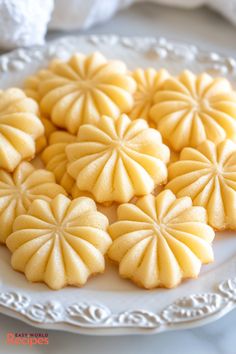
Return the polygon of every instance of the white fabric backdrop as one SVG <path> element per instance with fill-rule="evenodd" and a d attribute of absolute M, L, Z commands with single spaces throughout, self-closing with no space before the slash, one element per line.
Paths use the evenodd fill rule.
<path fill-rule="evenodd" d="M 144 1 L 140 0 L 0 0 L 0 47 L 7 49 L 22 46 L 27 46 L 44 43 L 44 38 L 48 28 L 55 29 L 69 30 L 76 29 L 86 29 L 96 24 L 106 20 L 113 16 L 117 11 L 134 3 Z M 217 11 L 236 24 L 236 0 L 151 0 L 151 2 L 163 4 L 169 6 L 175 6 L 189 8 L 199 7 L 205 5 Z"/>
<path fill-rule="evenodd" d="M 80 28 L 88 28 L 94 24 L 105 20 L 113 16 L 117 11 L 134 3 L 141 2 L 148 2 L 157 3 L 169 6 L 173 6 L 189 8 L 193 8 L 205 5 L 219 12 L 230 20 L 236 24 L 236 0 L 65 0 L 54 0 L 55 6 L 52 16 L 52 19 L 49 25 L 50 28 L 68 30 Z"/>

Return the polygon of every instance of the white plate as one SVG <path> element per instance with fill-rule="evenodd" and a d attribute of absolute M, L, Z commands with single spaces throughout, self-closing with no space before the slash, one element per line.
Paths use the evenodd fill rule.
<path fill-rule="evenodd" d="M 161 289 L 146 291 L 138 288 L 130 282 L 119 278 L 116 266 L 108 264 L 104 274 L 90 279 L 86 286 L 81 289 L 70 287 L 57 291 L 50 290 L 43 284 L 34 284 L 28 283 L 23 275 L 13 271 L 10 266 L 10 255 L 6 247 L 0 247 L 0 312 L 15 317 L 35 326 L 87 334 L 147 334 L 176 329 L 191 328 L 218 319 L 231 310 L 236 306 L 236 233 L 217 233 L 214 245 L 216 263 L 203 267 L 199 279 L 186 281 L 176 289 L 169 290 Z M 195 47 L 184 44 L 168 42 L 164 39 L 146 38 L 122 38 L 115 36 L 90 36 L 88 37 L 68 37 L 51 43 L 44 47 L 17 50 L 0 58 L 0 73 L 1 87 L 21 85 L 25 77 L 39 68 L 45 66 L 50 59 L 56 56 L 65 58 L 75 51 L 80 51 L 86 53 L 99 50 L 109 58 L 118 58 L 124 60 L 130 69 L 140 66 L 144 67 L 151 66 L 158 68 L 165 67 L 174 75 L 183 69 L 189 68 L 195 72 L 206 71 L 216 75 L 224 75 L 229 77 L 232 82 L 236 82 L 236 64 L 235 60 L 216 53 L 203 52 Z"/>

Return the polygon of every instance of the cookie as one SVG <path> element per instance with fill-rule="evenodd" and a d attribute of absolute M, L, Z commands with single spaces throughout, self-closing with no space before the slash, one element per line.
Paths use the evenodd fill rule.
<path fill-rule="evenodd" d="M 104 272 L 105 266 L 104 255 L 111 243 L 111 239 L 106 231 L 108 226 L 108 219 L 102 214 L 97 211 L 95 202 L 89 198 L 83 197 L 75 199 L 72 201 L 64 195 L 60 194 L 51 201 L 39 200 L 35 200 L 32 204 L 27 214 L 17 217 L 14 224 L 14 232 L 7 238 L 7 246 L 11 250 L 12 254 L 11 264 L 14 269 L 24 273 L 27 279 L 32 282 L 44 282 L 51 288 L 56 290 L 69 285 L 80 286 L 84 285 L 90 275 Z"/>
<path fill-rule="evenodd" d="M 170 189 L 179 197 L 188 196 L 192 198 L 194 205 L 199 205 L 206 208 L 208 215 L 208 221 L 211 226 L 218 230 L 231 229 L 236 230 L 236 215 L 235 211 L 236 205 L 236 144 L 229 140 L 225 140 L 217 145 L 210 141 L 203 142 L 198 148 L 184 148 L 180 155 L 180 160 L 169 165 L 169 182 L 166 187 Z"/>
<path fill-rule="evenodd" d="M 155 103 L 150 112 L 151 118 L 156 124 L 157 128 L 168 142 L 168 145 L 175 150 L 178 151 L 187 146 L 196 147 L 207 139 L 217 143 L 227 138 L 236 140 L 236 94 L 232 89 L 231 85 L 227 79 L 223 78 L 214 78 L 205 73 L 199 75 L 195 75 L 189 71 L 184 71 L 178 78 L 173 77 L 166 80 L 161 91 L 155 95 Z"/>
<path fill-rule="evenodd" d="M 135 196 L 144 195 L 152 192 L 156 185 L 165 183 L 167 176 L 167 172 L 166 163 L 168 162 L 170 153 L 168 147 L 163 144 L 161 136 L 157 130 L 149 128 L 147 122 L 141 119 L 131 121 L 127 115 L 123 114 L 116 120 L 110 117 L 102 116 L 96 126 L 91 124 L 81 126 L 76 142 L 66 147 L 66 152 L 69 162 L 67 171 L 75 180 L 80 191 L 86 191 L 91 193 L 96 201 L 100 203 L 115 202 L 126 202 Z"/>
<path fill-rule="evenodd" d="M 46 169 L 53 172 L 55 176 L 57 182 L 71 195 L 72 188 L 75 182 L 75 181 L 67 172 L 68 159 L 65 150 L 68 144 L 70 144 L 76 141 L 76 137 L 66 132 L 58 131 L 53 133 L 50 137 L 49 142 L 49 146 L 45 149 L 41 155 L 42 161 L 44 162 Z"/>
<path fill-rule="evenodd" d="M 39 87 L 41 81 L 46 78 L 47 80 L 51 74 L 52 75 L 50 71 L 45 69 L 41 69 L 37 74 L 27 77 L 24 83 L 24 91 L 27 96 L 33 99 L 39 103 L 40 102 Z"/>
<path fill-rule="evenodd" d="M 50 120 L 43 117 L 40 117 L 40 119 L 44 127 L 44 135 L 43 135 L 36 140 L 36 153 L 39 154 L 49 143 L 49 139 L 51 134 L 56 131 L 56 127 L 55 126 Z"/>
<path fill-rule="evenodd" d="M 40 81 L 39 88 L 40 105 L 43 114 L 51 117 L 53 123 L 59 127 L 67 130 L 72 134 L 76 135 L 81 125 L 87 123 L 94 123 L 99 119 L 100 115 L 105 114 L 113 117 L 117 117 L 123 112 L 129 112 L 133 104 L 133 99 L 132 95 L 136 86 L 135 82 L 128 73 L 125 64 L 119 61 L 109 61 L 101 54 L 97 52 L 87 56 L 82 54 L 75 54 L 66 62 L 57 59 L 51 62 L 48 69 L 49 75 Z"/>
<path fill-rule="evenodd" d="M 213 261 L 213 253 L 211 243 L 214 237 L 214 232 L 212 228 L 207 225 L 207 219 L 206 210 L 202 207 L 192 206 L 192 200 L 188 197 L 178 198 L 169 190 L 165 190 L 156 196 L 148 195 L 141 198 L 134 204 L 129 203 L 123 204 L 118 207 L 118 221 L 112 224 L 109 228 L 109 232 L 113 240 L 113 242 L 107 254 L 111 259 L 119 264 L 119 273 L 122 277 L 130 279 L 141 287 L 148 289 L 159 287 L 171 288 L 176 286 L 185 278 L 196 278 L 200 272 L 201 264 L 208 263 Z"/>
<path fill-rule="evenodd" d="M 38 117 L 38 106 L 36 102 L 30 98 L 26 97 L 25 93 L 21 90 L 17 88 L 11 88 L 4 91 L 0 91 L 0 168 L 4 168 L 11 173 L 22 160 L 29 160 L 34 157 L 36 149 L 36 145 L 35 141 L 44 134 L 44 128 L 42 123 Z"/>
<path fill-rule="evenodd" d="M 142 118 L 146 120 L 150 120 L 150 111 L 154 103 L 154 97 L 157 92 L 162 88 L 165 81 L 169 76 L 168 72 L 165 69 L 157 70 L 153 68 L 142 69 L 140 68 L 135 70 L 132 74 L 132 77 L 136 80 L 137 88 L 134 94 L 134 104 L 132 109 L 129 115 L 132 119 Z"/>
<path fill-rule="evenodd" d="M 4 243 L 11 232 L 15 218 L 19 215 L 26 213 L 34 199 L 43 199 L 48 201 L 53 198 L 59 193 L 65 193 L 62 187 L 55 183 L 54 175 L 50 172 L 42 169 L 35 169 L 29 162 L 21 162 L 12 175 L 1 168 L 0 173 L 0 242 Z"/>

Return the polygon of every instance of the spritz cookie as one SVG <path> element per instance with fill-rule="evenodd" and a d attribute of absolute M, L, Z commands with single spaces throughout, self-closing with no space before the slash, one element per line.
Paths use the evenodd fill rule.
<path fill-rule="evenodd" d="M 43 152 L 41 156 L 43 162 L 44 162 L 46 169 L 53 172 L 56 178 L 57 183 L 58 183 L 71 195 L 71 191 L 73 184 L 74 186 L 75 180 L 67 172 L 68 159 L 65 150 L 68 144 L 70 144 L 76 141 L 76 137 L 66 132 L 58 131 L 53 133 L 50 137 L 49 141 L 49 145 Z"/>
<path fill-rule="evenodd" d="M 49 70 L 45 69 L 42 69 L 37 73 L 26 78 L 25 82 L 24 83 L 24 91 L 28 97 L 32 98 L 39 103 L 40 101 L 39 88 L 40 82 L 46 78 L 47 80 L 51 74 L 52 76 L 52 74 Z"/>
<path fill-rule="evenodd" d="M 136 204 L 127 203 L 118 207 L 118 221 L 113 224 L 109 227 L 109 232 L 113 240 L 113 242 L 109 250 L 108 255 L 112 260 L 119 263 L 119 272 L 122 277 L 130 279 L 140 286 L 149 289 L 157 287 L 164 287 L 171 288 L 176 286 L 185 278 L 196 278 L 200 272 L 201 264 L 208 263 L 213 261 L 213 253 L 211 243 L 214 238 L 214 232 L 212 228 L 207 225 L 207 219 L 206 210 L 202 207 L 193 206 L 190 197 L 178 198 L 169 190 L 161 192 L 157 197 L 152 195 L 148 195 L 139 199 Z"/>
<path fill-rule="evenodd" d="M 34 199 L 40 199 L 49 200 L 54 197 L 59 193 L 66 193 L 62 187 L 55 183 L 54 175 L 50 172 L 43 169 L 35 169 L 29 162 L 21 162 L 12 175 L 2 169 L 0 171 L 0 242 L 4 243 L 9 235 L 12 231 L 12 226 L 14 221 L 17 216 L 26 213 Z"/>
<path fill-rule="evenodd" d="M 36 102 L 30 98 L 26 97 L 25 93 L 21 90 L 17 88 L 11 88 L 4 91 L 0 91 L 0 168 L 3 168 L 10 172 L 14 170 L 19 163 L 23 160 L 29 160 L 34 157 L 36 149 L 35 141 L 44 134 L 44 128 L 42 123 L 37 116 L 38 112 L 38 106 Z"/>
<path fill-rule="evenodd" d="M 192 198 L 194 205 L 199 205 L 203 206 L 207 209 L 208 217 L 208 221 L 211 226 L 218 230 L 231 229 L 236 229 L 236 155 L 236 144 L 230 140 L 226 140 L 216 145 L 210 141 L 203 142 L 198 148 L 186 148 L 181 152 L 179 161 L 169 165 L 169 181 L 167 188 L 171 189 L 178 197 L 189 196 Z"/>
<path fill-rule="evenodd" d="M 162 88 L 165 81 L 169 76 L 168 72 L 164 69 L 159 70 L 159 71 L 153 68 L 149 68 L 145 69 L 138 68 L 132 73 L 132 77 L 135 79 L 137 86 L 136 90 L 134 94 L 134 104 L 132 109 L 129 115 L 132 119 L 142 118 L 148 120 L 149 120 L 150 116 L 150 111 L 154 103 L 154 97 L 157 92 Z"/>
<path fill-rule="evenodd" d="M 231 85 L 227 79 L 223 78 L 214 78 L 205 73 L 199 75 L 195 75 L 189 71 L 185 71 L 177 78 L 172 77 L 166 80 L 161 91 L 155 95 L 155 104 L 151 110 L 151 118 L 156 124 L 163 137 L 168 141 L 168 145 L 175 150 L 179 151 L 183 148 L 188 146 L 195 147 L 207 139 L 217 143 L 227 138 L 236 140 L 236 92 L 233 91 Z"/>
<path fill-rule="evenodd" d="M 150 128 L 145 120 L 141 119 L 131 121 L 127 115 L 123 114 L 119 118 L 115 119 L 106 116 L 102 116 L 96 126 L 91 124 L 81 126 L 76 142 L 67 146 L 66 151 L 69 162 L 67 171 L 75 180 L 80 191 L 87 191 L 91 193 L 96 201 L 100 203 L 111 202 L 126 202 L 135 196 L 144 195 L 152 192 L 156 185 L 165 183 L 167 178 L 167 171 L 166 164 L 169 160 L 170 153 L 168 147 L 162 143 L 162 139 L 160 133 L 156 130 Z"/>
<path fill-rule="evenodd" d="M 43 135 L 36 140 L 36 153 L 38 154 L 49 144 L 49 140 L 50 136 L 53 132 L 57 130 L 54 124 L 49 119 L 42 117 L 40 117 L 40 119 L 44 127 L 44 135 Z"/>
<path fill-rule="evenodd" d="M 79 190 L 77 186 L 75 181 L 73 180 L 74 182 L 71 188 L 70 192 L 69 192 L 73 200 L 74 199 L 80 197 L 89 197 L 93 199 L 93 197 L 91 193 L 84 191 Z"/>
<path fill-rule="evenodd" d="M 108 219 L 104 215 L 97 211 L 95 202 L 89 198 L 77 198 L 72 201 L 64 195 L 60 194 L 51 201 L 39 200 L 35 200 L 32 204 L 27 214 L 17 217 L 14 224 L 14 231 L 7 240 L 7 245 L 13 254 L 12 255 L 11 264 L 14 269 L 24 273 L 28 280 L 34 282 L 44 282 L 51 288 L 56 290 L 69 285 L 81 286 L 85 284 L 90 275 L 103 272 L 105 268 L 105 264 L 104 255 L 111 243 L 111 239 L 106 231 L 108 226 Z"/>
<path fill-rule="evenodd" d="M 40 104 L 43 114 L 49 115 L 56 126 L 67 129 L 72 134 L 77 134 L 80 126 L 86 123 L 95 123 L 102 114 L 108 115 L 112 117 L 117 117 L 123 112 L 129 112 L 133 104 L 133 99 L 132 95 L 135 90 L 136 86 L 134 79 L 128 74 L 126 66 L 123 62 L 117 61 L 109 61 L 101 54 L 97 52 L 87 56 L 82 54 L 75 54 L 66 62 L 57 59 L 51 62 L 48 69 L 49 74 L 48 78 L 44 77 L 39 85 Z"/>
<path fill-rule="evenodd" d="M 43 117 L 39 109 L 37 113 L 44 127 L 44 135 L 40 136 L 36 141 L 36 152 L 37 154 L 41 152 L 48 144 L 48 140 L 50 136 L 51 133 L 57 129 L 50 119 Z M 31 98 L 38 102 L 39 102 L 39 98 L 38 87 L 41 80 L 38 73 L 38 75 L 28 77 L 26 81 L 25 86 L 24 93 L 25 91 L 26 96 Z"/>

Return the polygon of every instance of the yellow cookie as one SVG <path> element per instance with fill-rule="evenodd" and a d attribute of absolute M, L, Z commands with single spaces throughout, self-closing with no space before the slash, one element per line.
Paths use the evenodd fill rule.
<path fill-rule="evenodd" d="M 9 235 L 12 231 L 13 222 L 17 216 L 26 213 L 34 199 L 43 199 L 48 201 L 59 193 L 65 193 L 62 187 L 55 183 L 55 179 L 53 174 L 43 169 L 35 169 L 29 162 L 21 162 L 12 175 L 2 169 L 0 171 L 0 242 L 4 243 Z"/>
<path fill-rule="evenodd" d="M 173 162 L 175 162 L 179 160 L 179 155 L 181 155 L 177 152 L 172 150 L 170 150 L 170 159 L 169 164 Z"/>
<path fill-rule="evenodd" d="M 67 145 L 72 143 L 76 141 L 76 137 L 66 132 L 58 131 L 53 133 L 50 137 L 49 142 L 50 145 L 43 151 L 41 157 L 46 167 L 46 169 L 53 172 L 56 178 L 57 183 L 58 183 L 71 195 L 73 184 L 74 186 L 75 180 L 67 172 L 67 168 L 68 160 L 65 151 Z"/>
<path fill-rule="evenodd" d="M 11 264 L 14 269 L 24 273 L 28 280 L 34 282 L 45 282 L 51 289 L 59 289 L 67 285 L 72 285 L 79 286 L 84 285 L 90 275 L 103 272 L 105 267 L 104 255 L 111 243 L 111 239 L 106 231 L 108 226 L 108 220 L 104 215 L 97 211 L 95 202 L 89 198 L 83 197 L 72 200 L 60 194 L 51 201 L 39 200 L 35 200 L 32 204 L 27 214 L 17 217 L 14 224 L 14 231 L 7 240 L 7 245 L 13 254 L 12 255 Z"/>
<path fill-rule="evenodd" d="M 77 186 L 75 181 L 73 179 L 74 183 L 71 189 L 70 194 L 72 196 L 72 200 L 73 199 L 80 197 L 89 197 L 93 199 L 93 195 L 92 197 L 91 193 L 83 191 L 80 191 Z"/>
<path fill-rule="evenodd" d="M 55 125 L 52 122 L 52 121 L 42 116 L 40 111 L 38 111 L 38 115 L 44 127 L 44 135 L 40 136 L 36 141 L 36 152 L 37 154 L 41 152 L 48 144 L 48 140 L 50 136 L 56 129 Z M 28 77 L 25 83 L 25 87 L 24 91 L 27 97 L 29 97 L 33 99 L 38 102 L 39 102 L 39 98 L 38 87 L 41 80 L 39 73 L 38 75 Z"/>
<path fill-rule="evenodd" d="M 163 144 L 161 136 L 157 130 L 149 128 L 147 122 L 141 119 L 132 121 L 124 114 L 115 120 L 106 116 L 102 116 L 96 126 L 89 124 L 81 126 L 78 136 L 77 142 L 66 147 L 66 151 L 69 161 L 67 172 L 76 180 L 79 190 L 91 192 L 98 203 L 111 202 L 127 202 L 134 196 L 144 195 L 152 192 L 156 185 L 164 183 L 167 178 L 167 172 L 166 163 L 168 162 L 170 153 L 168 147 Z"/>
<path fill-rule="evenodd" d="M 24 92 L 25 92 L 27 96 L 32 98 L 39 103 L 40 101 L 39 88 L 40 82 L 46 78 L 47 80 L 51 74 L 52 75 L 50 71 L 49 70 L 41 69 L 36 75 L 32 75 L 27 78 L 24 83 Z"/>
<path fill-rule="evenodd" d="M 177 78 L 170 78 L 165 81 L 162 91 L 159 91 L 155 96 L 155 104 L 151 110 L 150 114 L 153 121 L 157 124 L 157 128 L 168 142 L 168 145 L 175 150 L 179 151 L 183 148 L 188 146 L 195 147 L 207 139 L 217 143 L 227 138 L 236 140 L 236 92 L 233 91 L 230 82 L 224 78 L 214 78 L 207 74 L 195 75 L 189 71 L 185 71 Z"/>
<path fill-rule="evenodd" d="M 48 144 L 50 136 L 56 129 L 55 125 L 48 119 L 43 117 L 40 117 L 40 119 L 44 127 L 45 134 L 36 140 L 36 150 L 37 154 L 41 152 Z"/>
<path fill-rule="evenodd" d="M 12 88 L 5 91 L 0 91 L 0 168 L 3 168 L 9 171 L 13 171 L 22 160 L 29 160 L 34 157 L 36 148 L 35 142 L 44 132 L 44 127 L 40 120 L 37 116 L 38 112 L 38 106 L 36 102 L 30 98 L 26 97 L 25 93 L 21 90 L 16 88 Z"/>
<path fill-rule="evenodd" d="M 167 188 L 171 189 L 177 196 L 181 197 L 186 195 L 192 198 L 194 205 L 199 205 L 204 206 L 207 210 L 209 224 L 217 230 L 232 229 L 236 230 L 236 144 L 229 140 L 225 140 L 217 145 L 210 141 L 203 142 L 198 148 L 186 148 L 181 152 L 179 161 L 169 165 L 169 181 Z"/>
<path fill-rule="evenodd" d="M 66 62 L 55 60 L 51 63 L 48 70 L 50 75 L 42 80 L 39 85 L 40 105 L 43 113 L 51 117 L 52 121 L 59 127 L 67 129 L 72 134 L 77 134 L 80 126 L 85 123 L 95 123 L 102 113 L 116 118 L 123 112 L 129 112 L 133 104 L 133 99 L 132 95 L 136 86 L 135 81 L 128 75 L 126 67 L 124 63 L 119 61 L 108 61 L 101 53 L 94 53 L 87 56 L 80 54 L 75 54 Z"/>
<path fill-rule="evenodd" d="M 196 278 L 200 272 L 201 264 L 208 263 L 213 261 L 213 254 L 211 243 L 214 238 L 214 232 L 212 228 L 206 224 L 207 220 L 206 210 L 201 207 L 193 207 L 191 199 L 187 197 L 177 199 L 171 191 L 167 190 L 162 192 L 156 197 L 149 195 L 143 197 L 137 201 L 136 205 L 132 204 L 124 204 L 118 207 L 118 221 L 113 224 L 109 227 L 109 232 L 113 240 L 113 242 L 108 252 L 108 256 L 113 260 L 119 263 L 119 272 L 122 277 L 129 278 L 140 286 L 148 289 L 158 287 L 164 287 L 171 288 L 176 286 L 185 278 Z"/>
<path fill-rule="evenodd" d="M 132 109 L 129 115 L 132 119 L 142 118 L 148 120 L 149 120 L 150 116 L 150 110 L 154 103 L 154 97 L 157 92 L 161 89 L 165 81 L 169 76 L 168 72 L 164 68 L 158 71 L 153 68 L 143 69 L 139 68 L 132 73 L 132 76 L 135 80 L 137 84 L 137 88 L 134 94 L 134 104 Z"/>

